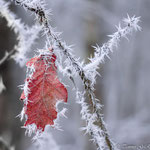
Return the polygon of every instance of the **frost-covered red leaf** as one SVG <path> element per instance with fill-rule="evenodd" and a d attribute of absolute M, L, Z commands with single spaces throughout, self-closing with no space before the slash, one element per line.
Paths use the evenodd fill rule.
<path fill-rule="evenodd" d="M 32 58 L 31 60 L 26 63 L 27 67 L 34 70 L 31 75 L 29 75 L 25 81 L 27 85 L 26 89 L 29 89 L 25 92 L 25 88 L 21 96 L 21 100 L 25 100 L 24 108 L 25 114 L 27 117 L 27 119 L 25 123 L 25 126 L 35 124 L 37 128 L 43 131 L 46 125 L 54 125 L 54 121 L 57 117 L 56 104 L 59 101 L 67 102 L 67 90 L 64 86 L 59 80 L 57 76 L 57 68 L 55 65 L 56 56 L 53 53 L 52 57 L 51 55 L 41 55 L 37 57 Z"/>

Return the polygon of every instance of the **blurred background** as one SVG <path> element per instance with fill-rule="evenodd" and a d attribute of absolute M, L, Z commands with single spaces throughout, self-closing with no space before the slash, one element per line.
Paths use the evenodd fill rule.
<path fill-rule="evenodd" d="M 111 60 L 106 60 L 104 65 L 102 63 L 99 71 L 102 76 L 97 79 L 96 88 L 96 95 L 102 102 L 104 106 L 103 111 L 104 117 L 111 137 L 121 150 L 137 150 L 140 146 L 141 150 L 146 150 L 150 149 L 150 122 L 150 66 L 150 12 L 150 0 L 96 0 L 47 0 L 47 7 L 52 9 L 51 23 L 59 31 L 63 32 L 62 37 L 69 45 L 74 43 L 74 52 L 76 56 L 88 62 L 87 58 L 93 54 L 93 48 L 90 46 L 97 44 L 101 45 L 109 39 L 107 35 L 111 34 L 116 31 L 115 25 L 122 21 L 121 20 L 127 16 L 127 12 L 131 17 L 132 15 L 141 16 L 141 23 L 142 31 L 129 36 L 129 41 L 125 39 L 121 40 L 120 44 L 114 53 L 110 54 Z M 25 136 L 25 130 L 20 127 L 24 125 L 16 116 L 20 113 L 23 106 L 22 102 L 19 99 L 21 92 L 18 86 L 24 83 L 26 68 L 21 68 L 12 59 L 0 67 L 0 71 L 6 90 L 0 94 L 0 135 L 10 146 L 14 146 L 16 150 L 32 150 L 37 149 L 29 137 Z M 48 129 L 49 135 L 43 148 L 41 147 L 38 149 L 43 150 L 96 150 L 96 149 L 93 143 L 89 141 L 89 137 L 82 132 L 80 130 L 84 123 L 80 118 L 80 107 L 76 103 L 71 88 L 68 89 L 69 94 L 68 105 L 64 106 L 68 109 L 67 115 L 68 119 L 61 119 L 60 123 L 64 131 L 60 131 Z M 4 18 L 0 18 L 0 59 L 4 56 L 5 52 L 11 50 L 16 42 L 16 37 L 13 31 L 7 27 L 7 23 Z M 28 12 L 12 3 L 10 9 L 24 22 L 30 26 L 34 23 L 34 17 Z M 29 57 L 33 57 L 35 49 L 44 47 L 45 41 L 40 37 L 32 48 L 29 54 Z"/>

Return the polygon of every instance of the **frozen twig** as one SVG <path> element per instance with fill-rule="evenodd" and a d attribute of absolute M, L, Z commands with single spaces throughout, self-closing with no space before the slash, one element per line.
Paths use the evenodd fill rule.
<path fill-rule="evenodd" d="M 119 25 L 120 26 L 116 28 L 119 30 L 112 35 L 111 34 L 111 39 L 101 47 L 97 46 L 96 48 L 95 46 L 95 51 L 94 56 L 91 60 L 91 62 L 84 67 L 84 71 L 88 80 L 90 81 L 90 84 L 88 84 L 86 91 L 94 103 L 92 104 L 93 106 L 93 112 L 91 116 L 89 115 L 86 115 L 89 109 L 87 103 L 85 103 L 84 96 L 79 92 L 77 92 L 78 98 L 79 98 L 81 102 L 79 102 L 81 106 L 82 110 L 81 112 L 87 112 L 85 113 L 81 113 L 83 119 L 84 118 L 86 120 L 87 124 L 87 125 L 84 129 L 89 133 L 92 135 L 93 139 L 96 143 L 97 144 L 99 149 L 105 149 L 105 147 L 103 146 L 106 144 L 111 150 L 116 149 L 115 145 L 111 141 L 109 136 L 102 116 L 100 112 L 100 108 L 102 107 L 98 102 L 98 101 L 95 97 L 94 90 L 94 86 L 96 79 L 96 75 L 98 74 L 97 70 L 99 66 L 99 64 L 104 62 L 105 56 L 109 58 L 109 53 L 112 52 L 114 47 L 118 45 L 120 40 L 124 37 L 127 38 L 127 35 L 131 33 L 133 30 L 138 31 L 136 30 L 141 30 L 140 26 L 138 26 L 138 21 L 139 23 L 140 19 L 138 16 L 137 18 L 134 16 L 130 18 L 128 15 L 128 18 L 124 20 L 126 26 L 123 28 Z M 101 144 L 103 143 L 102 141 L 104 141 L 104 145 L 102 145 L 100 145 L 100 140 L 101 142 Z M 83 116 L 90 116 L 89 118 Z"/>
<path fill-rule="evenodd" d="M 71 48 L 64 43 L 66 42 L 62 42 L 58 37 L 59 33 L 55 32 L 51 25 L 49 23 L 48 17 L 50 12 L 45 9 L 45 5 L 44 1 L 34 1 L 36 2 L 29 0 L 30 1 L 17 0 L 13 0 L 17 3 L 16 4 L 20 5 L 26 9 L 30 10 L 30 11 L 35 13 L 37 19 L 42 26 L 45 34 L 46 35 L 49 46 L 54 48 L 55 47 L 59 48 L 59 52 L 63 54 L 65 56 L 69 63 L 68 66 L 72 65 L 76 72 L 77 72 L 81 75 L 79 76 L 85 76 L 81 65 L 78 60 L 78 59 L 75 58 L 71 52 Z"/>
<path fill-rule="evenodd" d="M 124 21 L 125 27 L 123 28 L 121 28 L 121 25 L 116 26 L 117 30 L 118 31 L 111 35 L 109 35 L 110 39 L 108 42 L 103 44 L 102 47 L 96 46 L 94 46 L 95 51 L 94 56 L 93 58 L 90 58 L 90 63 L 85 66 L 84 69 L 86 71 L 86 75 L 87 75 L 89 80 L 92 81 L 92 84 L 95 84 L 96 79 L 96 75 L 99 73 L 96 71 L 99 67 L 99 65 L 105 61 L 105 57 L 110 58 L 109 55 L 110 52 L 113 52 L 113 49 L 118 46 L 119 43 L 122 38 L 124 38 L 128 39 L 127 36 L 127 35 L 131 34 L 133 30 L 137 31 L 141 30 L 141 28 L 138 24 L 140 20 L 140 17 L 136 17 L 134 16 L 130 18 L 129 15 L 122 21 Z"/>

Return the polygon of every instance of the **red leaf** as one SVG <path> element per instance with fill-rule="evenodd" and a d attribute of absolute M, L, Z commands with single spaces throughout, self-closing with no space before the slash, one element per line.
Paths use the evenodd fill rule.
<path fill-rule="evenodd" d="M 29 90 L 29 93 L 27 94 L 27 98 L 24 93 L 25 92 L 22 93 L 21 98 L 23 101 L 26 97 L 28 102 L 24 104 L 25 110 L 25 114 L 27 115 L 27 119 L 25 123 L 25 126 L 33 124 L 36 124 L 37 128 L 43 131 L 46 125 L 53 125 L 54 121 L 57 117 L 56 105 L 57 101 L 62 101 L 67 102 L 67 90 L 64 86 L 59 80 L 57 76 L 57 68 L 55 65 L 56 56 L 54 54 L 51 56 L 40 55 L 39 57 L 35 57 L 31 59 L 31 60 L 26 63 L 27 67 L 31 67 L 33 64 L 34 69 L 35 69 L 31 77 L 26 79 L 26 82 L 28 82 L 27 86 Z"/>

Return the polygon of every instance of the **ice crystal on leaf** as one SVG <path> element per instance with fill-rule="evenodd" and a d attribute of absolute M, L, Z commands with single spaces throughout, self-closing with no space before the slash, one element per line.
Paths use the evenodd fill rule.
<path fill-rule="evenodd" d="M 35 125 L 37 130 L 45 131 L 44 130 L 46 125 L 54 125 L 54 121 L 57 117 L 56 103 L 60 101 L 67 102 L 67 90 L 64 85 L 60 82 L 57 76 L 57 68 L 55 64 L 56 56 L 51 52 L 49 52 L 49 55 L 44 55 L 40 54 L 40 55 L 30 59 L 26 64 L 29 70 L 30 69 L 32 70 L 31 71 L 28 75 L 25 81 L 25 85 L 26 85 L 20 99 L 25 101 L 24 102 L 24 112 L 27 119 L 24 126 L 31 126 Z"/>

